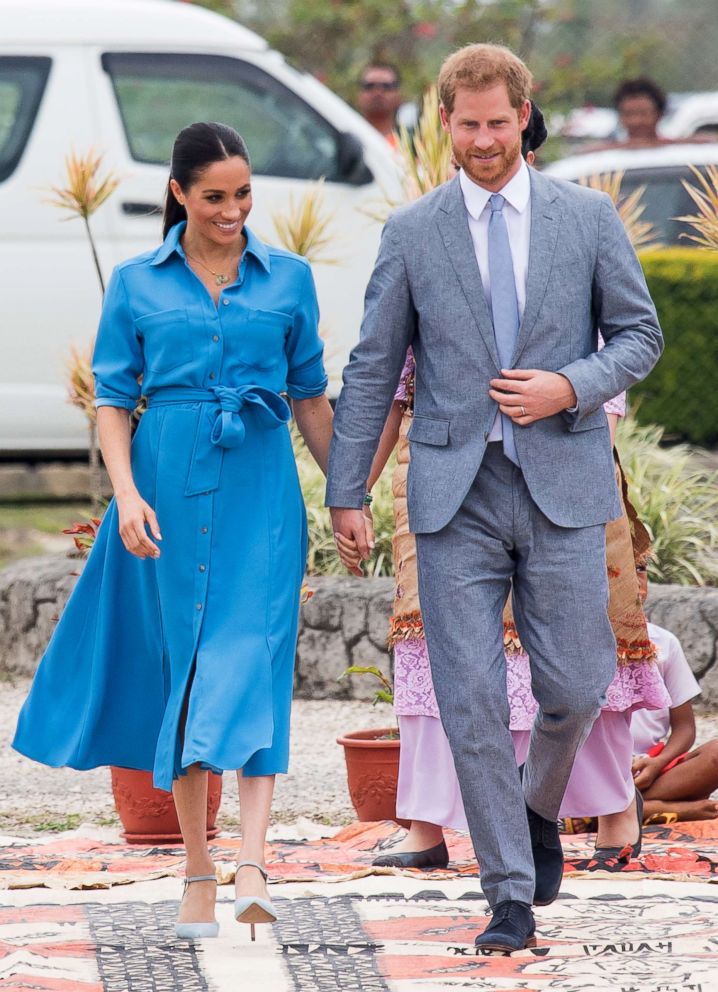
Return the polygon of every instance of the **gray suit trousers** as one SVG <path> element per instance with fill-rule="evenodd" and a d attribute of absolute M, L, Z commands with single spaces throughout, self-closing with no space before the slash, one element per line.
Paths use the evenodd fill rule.
<path fill-rule="evenodd" d="M 474 848 L 480 866 L 482 888 L 491 906 L 509 898 L 531 904 L 534 893 L 534 871 L 525 804 L 547 819 L 556 819 L 576 754 L 600 710 L 616 666 L 616 642 L 607 615 L 608 592 L 604 525 L 570 528 L 557 527 L 535 506 L 520 470 L 504 457 L 500 443 L 489 443 L 476 478 L 457 514 L 438 532 L 417 534 L 419 592 L 434 686 L 442 721 L 452 750 Z M 516 766 L 509 725 L 502 613 L 510 587 L 518 632 L 530 658 L 533 690 L 539 706 L 522 780 Z"/>

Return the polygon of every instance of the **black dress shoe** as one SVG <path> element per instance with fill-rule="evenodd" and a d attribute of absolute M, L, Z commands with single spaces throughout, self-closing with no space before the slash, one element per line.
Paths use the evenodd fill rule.
<path fill-rule="evenodd" d="M 535 872 L 535 891 L 533 903 L 538 906 L 549 905 L 557 898 L 563 877 L 564 859 L 557 822 L 545 819 L 526 805 L 526 809 L 530 833 Z"/>
<path fill-rule="evenodd" d="M 494 908 L 491 922 L 484 932 L 475 938 L 475 946 L 482 951 L 489 953 L 510 953 L 536 945 L 535 932 L 535 923 L 531 907 L 525 903 L 506 899 Z"/>
<path fill-rule="evenodd" d="M 636 787 L 635 793 L 636 811 L 638 826 L 638 839 L 634 844 L 625 844 L 622 848 L 614 847 L 596 847 L 589 866 L 589 870 L 620 870 L 634 858 L 638 857 L 641 851 L 642 843 L 643 808 L 644 804 L 642 795 Z"/>
<path fill-rule="evenodd" d="M 446 868 L 449 862 L 449 856 L 445 841 L 442 840 L 439 844 L 429 849 L 417 852 L 398 852 L 393 854 L 389 853 L 379 856 L 371 862 L 373 866 L 404 868 L 417 868 L 421 869 Z"/>

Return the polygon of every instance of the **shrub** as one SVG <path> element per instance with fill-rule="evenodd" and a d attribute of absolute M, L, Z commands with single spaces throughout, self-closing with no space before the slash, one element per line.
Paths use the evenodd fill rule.
<path fill-rule="evenodd" d="M 632 415 L 620 421 L 617 434 L 617 444 L 628 483 L 630 497 L 641 519 L 652 534 L 654 559 L 649 565 L 650 578 L 657 582 L 684 584 L 718 584 L 718 473 L 704 472 L 688 444 L 661 447 L 663 428 L 653 425 L 640 425 Z"/>
<path fill-rule="evenodd" d="M 665 339 L 665 351 L 658 364 L 647 379 L 632 389 L 631 397 L 641 399 L 637 415 L 640 422 L 660 424 L 669 436 L 684 438 L 696 444 L 708 445 L 718 441 L 718 391 L 715 387 L 718 364 L 718 253 L 689 249 L 662 249 L 641 252 L 641 260 L 650 292 L 654 300 Z"/>

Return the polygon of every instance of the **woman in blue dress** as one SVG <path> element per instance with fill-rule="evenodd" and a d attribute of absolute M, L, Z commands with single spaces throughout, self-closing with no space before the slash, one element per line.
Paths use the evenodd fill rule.
<path fill-rule="evenodd" d="M 183 937 L 216 936 L 214 870 L 206 842 L 207 770 L 238 770 L 243 836 L 234 915 L 252 925 L 275 918 L 267 895 L 263 856 L 275 775 L 287 771 L 290 711 L 300 592 L 306 556 L 306 519 L 287 425 L 292 412 L 313 456 L 325 470 L 331 427 L 314 284 L 308 263 L 297 255 L 265 245 L 244 225 L 252 205 L 249 157 L 241 136 L 222 124 L 197 123 L 179 133 L 173 151 L 161 247 L 117 265 L 107 290 L 93 358 L 101 447 L 114 492 L 90 556 L 41 663 L 19 719 L 14 748 L 47 765 L 84 769 L 106 764 L 154 771 L 155 786 L 173 792 L 187 853 L 186 877 L 198 883 L 185 888 L 176 931 Z M 143 393 L 148 407 L 130 445 L 130 416 Z"/>

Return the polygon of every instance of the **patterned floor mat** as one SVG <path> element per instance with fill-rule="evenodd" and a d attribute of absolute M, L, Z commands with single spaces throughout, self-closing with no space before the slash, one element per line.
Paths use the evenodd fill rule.
<path fill-rule="evenodd" d="M 81 889 L 102 888 L 181 873 L 183 862 L 183 850 L 175 847 L 145 847 L 94 840 L 86 837 L 68 835 L 40 845 L 20 842 L 4 847 L 0 853 L 0 889 L 37 887 Z M 270 874 L 275 881 L 347 880 L 371 874 L 397 874 L 434 879 L 477 877 L 478 872 L 469 837 L 449 830 L 447 837 L 452 862 L 449 870 L 426 873 L 373 868 L 370 861 L 398 835 L 395 823 L 354 823 L 330 838 L 312 841 L 278 841 L 269 845 L 268 858 Z M 718 820 L 645 827 L 642 856 L 619 871 L 620 877 L 718 881 Z M 594 835 L 576 835 L 563 838 L 567 877 L 602 877 L 609 873 L 590 871 Z M 221 882 L 231 882 L 240 842 L 237 837 L 220 837 L 210 845 Z"/>
<path fill-rule="evenodd" d="M 610 892 L 582 899 L 571 893 L 537 913 L 539 944 L 535 949 L 510 956 L 477 956 L 472 939 L 486 923 L 486 905 L 478 891 L 470 890 L 450 900 L 439 886 L 411 895 L 388 891 L 370 895 L 355 893 L 276 899 L 279 921 L 252 946 L 243 930 L 231 921 L 229 900 L 220 906 L 223 929 L 219 939 L 191 945 L 174 939 L 172 931 L 177 901 L 92 903 L 0 909 L 0 988 L 5 992 L 217 992 L 262 988 L 264 992 L 436 992 L 461 988 L 507 992 L 590 992 L 714 992 L 718 987 L 718 895 L 678 895 L 682 884 L 651 895 L 626 896 Z"/>

